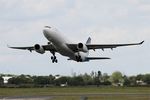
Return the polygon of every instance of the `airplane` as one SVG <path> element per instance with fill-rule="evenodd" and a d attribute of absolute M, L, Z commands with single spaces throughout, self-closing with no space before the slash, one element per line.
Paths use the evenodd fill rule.
<path fill-rule="evenodd" d="M 33 50 L 37 52 L 37 53 L 44 54 L 46 50 L 47 51 L 50 51 L 52 54 L 51 58 L 52 62 L 53 63 L 57 63 L 58 61 L 55 55 L 55 53 L 60 53 L 61 55 L 69 57 L 68 60 L 73 60 L 77 62 L 87 62 L 91 60 L 96 60 L 107 59 L 111 59 L 108 57 L 89 57 L 89 50 L 101 49 L 104 51 L 104 49 L 108 49 L 108 48 L 112 49 L 117 47 L 128 46 L 139 45 L 143 44 L 144 41 L 143 41 L 139 43 L 121 44 L 91 44 L 91 40 L 90 36 L 86 42 L 87 43 L 79 43 L 75 44 L 71 42 L 59 32 L 56 28 L 48 26 L 45 26 L 43 30 L 43 33 L 46 38 L 49 42 L 45 45 L 35 44 L 34 46 L 24 47 L 15 47 L 7 46 L 10 48 L 14 49 L 29 50 L 31 53 Z"/>

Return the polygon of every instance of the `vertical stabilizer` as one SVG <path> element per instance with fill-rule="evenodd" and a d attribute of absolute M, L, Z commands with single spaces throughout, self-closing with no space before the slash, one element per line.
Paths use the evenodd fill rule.
<path fill-rule="evenodd" d="M 90 36 L 86 42 L 86 44 L 91 44 L 91 39 Z"/>

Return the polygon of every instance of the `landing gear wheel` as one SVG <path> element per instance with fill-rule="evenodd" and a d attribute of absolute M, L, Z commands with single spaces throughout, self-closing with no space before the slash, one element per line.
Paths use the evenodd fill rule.
<path fill-rule="evenodd" d="M 57 63 L 58 61 L 56 57 L 57 56 L 51 56 L 52 63 Z"/>
<path fill-rule="evenodd" d="M 56 57 L 55 55 L 53 59 L 56 59 Z"/>
<path fill-rule="evenodd" d="M 56 58 L 55 62 L 57 63 L 58 61 Z"/>
<path fill-rule="evenodd" d="M 52 60 L 52 64 L 53 63 L 56 61 Z"/>
<path fill-rule="evenodd" d="M 52 63 L 57 63 L 58 61 L 55 55 L 55 52 L 53 51 L 49 51 L 54 55 L 52 56 L 51 57 Z"/>
<path fill-rule="evenodd" d="M 56 59 L 52 59 L 52 63 L 57 63 L 59 61 Z"/>
<path fill-rule="evenodd" d="M 53 58 L 55 57 L 51 56 L 51 60 L 55 59 Z"/>

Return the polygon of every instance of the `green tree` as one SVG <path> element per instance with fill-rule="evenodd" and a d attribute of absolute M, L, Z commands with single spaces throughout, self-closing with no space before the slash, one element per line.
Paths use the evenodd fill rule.
<path fill-rule="evenodd" d="M 150 74 L 146 74 L 145 76 L 144 74 L 143 81 L 149 85 L 150 85 Z"/>
<path fill-rule="evenodd" d="M 83 80 L 85 85 L 92 85 L 93 84 L 93 80 L 91 76 L 86 73 L 83 75 L 82 76 Z"/>
<path fill-rule="evenodd" d="M 0 86 L 4 84 L 4 80 L 0 75 Z"/>
<path fill-rule="evenodd" d="M 129 77 L 128 78 L 125 74 L 123 78 L 124 80 L 124 85 L 126 86 L 130 86 L 131 83 Z"/>
<path fill-rule="evenodd" d="M 102 77 L 101 71 L 98 71 L 96 75 L 97 75 L 94 79 L 94 81 L 95 85 L 99 86 L 101 83 L 101 75 Z"/>
<path fill-rule="evenodd" d="M 99 77 L 97 76 L 98 77 L 94 77 L 94 86 L 95 84 L 98 88 L 100 84 Z"/>
<path fill-rule="evenodd" d="M 129 79 L 131 87 L 132 86 L 136 86 L 137 85 L 136 82 L 136 76 L 130 76 Z"/>
<path fill-rule="evenodd" d="M 102 82 L 101 80 L 102 83 L 100 84 L 105 85 L 111 85 L 111 82 L 109 80 L 110 76 L 106 73 L 105 72 L 102 76 Z"/>
<path fill-rule="evenodd" d="M 9 84 L 14 84 L 18 85 L 25 84 L 29 84 L 33 83 L 32 79 L 29 77 L 25 75 L 21 75 L 17 77 L 10 78 L 8 81 Z"/>
<path fill-rule="evenodd" d="M 68 84 L 72 86 L 81 86 L 85 85 L 84 82 L 83 78 L 81 77 L 83 76 L 75 76 L 71 78 L 70 79 L 68 83 Z"/>
<path fill-rule="evenodd" d="M 123 81 L 123 77 L 121 72 L 117 71 L 115 72 L 113 72 L 110 78 L 110 81 L 115 84 L 122 83 Z"/>
<path fill-rule="evenodd" d="M 136 76 L 136 80 L 143 80 L 144 75 L 140 74 Z"/>
<path fill-rule="evenodd" d="M 34 84 L 37 85 L 47 85 L 53 83 L 52 81 L 54 81 L 48 76 L 35 76 L 33 77 L 34 81 Z"/>
<path fill-rule="evenodd" d="M 101 75 L 101 71 L 98 71 L 98 77 L 100 78 L 102 74 Z"/>
<path fill-rule="evenodd" d="M 105 72 L 102 76 L 102 79 L 104 82 L 109 80 L 109 75 L 106 73 Z"/>
<path fill-rule="evenodd" d="M 67 85 L 70 79 L 70 77 L 62 76 L 64 77 L 61 77 L 57 79 L 56 79 L 54 83 L 56 84 L 54 85 L 60 86 L 60 84 L 66 84 L 67 82 Z"/>

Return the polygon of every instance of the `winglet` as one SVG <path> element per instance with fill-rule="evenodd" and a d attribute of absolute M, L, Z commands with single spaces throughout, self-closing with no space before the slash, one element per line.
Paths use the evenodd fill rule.
<path fill-rule="evenodd" d="M 144 41 L 143 41 L 139 43 L 140 45 L 144 43 Z"/>

